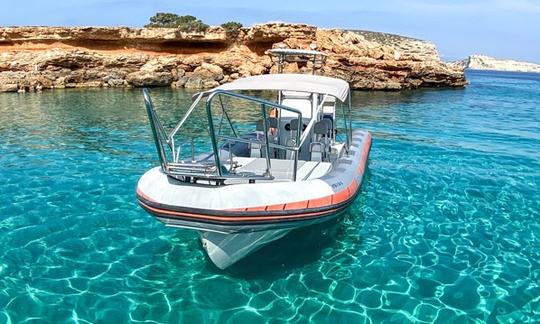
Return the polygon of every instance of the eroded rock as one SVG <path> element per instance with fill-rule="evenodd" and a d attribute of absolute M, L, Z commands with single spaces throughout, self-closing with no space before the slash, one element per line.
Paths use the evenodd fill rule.
<path fill-rule="evenodd" d="M 173 82 L 173 78 L 172 73 L 168 72 L 157 72 L 141 71 L 131 73 L 127 75 L 126 80 L 128 84 L 135 87 L 154 86 L 168 86 Z"/>
<path fill-rule="evenodd" d="M 0 28 L 0 91 L 13 91 L 38 89 L 74 87 L 124 87 L 163 86 L 194 88 L 208 88 L 246 76 L 276 72 L 276 67 L 265 51 L 282 43 L 291 48 L 306 48 L 315 43 L 319 49 L 329 55 L 325 71 L 326 75 L 338 77 L 348 81 L 354 89 L 394 90 L 424 87 L 460 87 L 466 84 L 462 67 L 442 63 L 434 45 L 425 41 L 381 33 L 344 31 L 335 29 L 323 29 L 303 24 L 269 23 L 241 29 L 234 38 L 230 38 L 221 27 L 212 27 L 205 33 L 184 33 L 174 29 L 134 29 L 122 27 L 101 28 L 95 27 L 24 27 Z M 312 67 L 308 64 L 290 64 L 285 67 L 286 72 L 307 72 Z"/>

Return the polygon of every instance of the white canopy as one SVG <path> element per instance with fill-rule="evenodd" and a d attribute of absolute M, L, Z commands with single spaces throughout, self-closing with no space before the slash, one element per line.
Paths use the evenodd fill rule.
<path fill-rule="evenodd" d="M 215 88 L 210 91 L 221 90 L 231 91 L 248 90 L 264 90 L 287 91 L 307 92 L 333 96 L 342 102 L 346 101 L 349 91 L 349 86 L 347 82 L 343 80 L 329 77 L 315 75 L 301 74 L 267 74 L 242 78 Z"/>

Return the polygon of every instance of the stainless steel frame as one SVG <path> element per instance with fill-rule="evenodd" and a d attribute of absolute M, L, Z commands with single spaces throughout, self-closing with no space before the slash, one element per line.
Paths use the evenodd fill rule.
<path fill-rule="evenodd" d="M 285 63 L 290 62 L 312 62 L 313 66 L 312 73 L 314 76 L 318 70 L 321 74 L 324 73 L 324 68 L 326 61 L 326 55 L 325 53 L 312 50 L 305 51 L 299 50 L 294 50 L 288 53 L 287 49 L 274 49 L 267 52 L 272 56 L 270 57 L 276 57 L 276 62 L 278 69 L 278 73 L 283 73 L 283 67 Z"/>
<path fill-rule="evenodd" d="M 306 128 L 303 132 L 301 127 L 297 128 L 294 146 L 282 145 L 270 142 L 268 135 L 267 108 L 274 108 L 280 110 L 285 110 L 296 114 L 300 122 L 303 114 L 297 109 L 257 98 L 223 90 L 215 90 L 208 92 L 202 92 L 195 96 L 191 106 L 181 120 L 167 136 L 153 105 L 147 89 L 143 89 L 144 100 L 161 166 L 163 172 L 176 178 L 183 177 L 190 180 L 194 178 L 215 181 L 217 185 L 222 184 L 228 179 L 243 179 L 253 182 L 257 180 L 273 180 L 270 155 L 270 147 L 294 152 L 293 182 L 297 180 L 298 159 L 299 151 L 309 136 L 317 120 L 316 116 L 322 111 L 327 95 L 323 97 Z M 231 142 L 256 143 L 262 143 L 258 141 L 240 138 L 223 104 L 222 97 L 230 97 L 248 101 L 260 105 L 264 131 L 263 145 L 266 153 L 266 169 L 263 175 L 251 174 L 234 174 L 232 159 L 229 171 L 222 165 L 218 143 L 218 139 L 223 139 L 229 141 L 229 148 Z M 214 158 L 213 163 L 207 161 L 203 162 L 194 161 L 193 144 L 192 142 L 192 161 L 187 163 L 180 160 L 180 147 L 176 150 L 174 138 L 198 105 L 200 104 L 203 98 L 206 98 L 205 107 L 208 123 L 208 129 L 211 141 Z M 212 113 L 212 103 L 217 96 L 223 114 L 220 123 L 220 132 L 216 135 Z M 347 112 L 343 106 L 343 113 L 345 120 L 345 130 L 347 134 L 346 146 L 348 150 L 350 144 L 351 128 L 346 116 L 350 111 L 350 93 Z M 221 129 L 224 116 L 235 137 L 221 135 Z M 168 161 L 165 149 L 165 145 L 170 149 L 173 161 Z M 230 150 L 228 154 L 232 157 Z"/>

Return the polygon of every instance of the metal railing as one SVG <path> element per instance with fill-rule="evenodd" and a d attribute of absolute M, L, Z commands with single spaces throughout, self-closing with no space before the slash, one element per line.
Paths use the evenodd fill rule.
<path fill-rule="evenodd" d="M 158 116 L 155 111 L 153 104 L 147 89 L 143 89 L 143 96 L 145 104 L 147 114 L 150 121 L 151 128 L 159 159 L 162 170 L 166 170 L 167 166 L 167 159 L 165 151 L 163 145 L 163 141 L 168 144 L 170 149 L 174 152 L 174 147 L 169 142 L 168 137 L 160 121 Z"/>
<path fill-rule="evenodd" d="M 202 92 L 194 96 L 192 103 L 185 114 L 169 135 L 166 134 L 153 105 L 147 89 L 143 89 L 144 100 L 162 170 L 168 175 L 214 180 L 219 184 L 228 179 L 265 180 L 273 180 L 270 155 L 272 148 L 293 152 L 293 169 L 292 180 L 296 182 L 297 178 L 299 151 L 309 137 L 317 119 L 312 117 L 306 128 L 302 130 L 302 114 L 300 110 L 265 100 L 223 90 L 216 90 L 209 92 Z M 180 161 L 180 152 L 181 146 L 176 147 L 174 138 L 200 103 L 203 98 L 206 98 L 205 108 L 213 154 L 213 162 L 209 161 L 210 156 L 206 159 L 199 161 L 195 161 L 194 150 L 194 141 L 191 142 L 191 162 Z M 260 105 L 264 131 L 263 142 L 240 137 L 233 124 L 223 104 L 222 97 L 230 97 L 248 101 Z M 257 143 L 262 145 L 265 151 L 266 169 L 262 175 L 247 173 L 235 173 L 233 169 L 233 163 L 231 147 L 231 142 L 237 142 L 251 144 Z M 270 142 L 268 134 L 269 129 L 267 113 L 268 107 L 288 111 L 297 115 L 299 123 L 296 132 L 293 146 L 286 145 Z M 222 114 L 218 134 L 215 133 L 212 109 L 212 104 L 216 96 L 219 100 Z M 225 168 L 221 160 L 219 140 L 228 141 L 229 147 L 230 169 Z M 349 108 L 347 112 L 343 104 L 342 110 L 345 124 L 346 140 L 346 147 L 348 152 L 352 132 L 350 122 L 346 117 L 350 110 L 350 93 L 349 95 Z M 312 116 L 319 116 L 329 95 L 325 95 L 318 105 L 316 110 L 312 112 Z M 221 135 L 222 123 L 225 118 L 234 136 Z M 165 146 L 171 150 L 172 161 L 168 161 Z M 278 120 L 278 127 L 282 121 Z"/>
<path fill-rule="evenodd" d="M 221 90 L 200 93 L 195 96 L 192 104 L 181 120 L 174 128 L 168 136 L 165 132 L 153 105 L 147 89 L 142 89 L 147 112 L 150 122 L 153 136 L 163 172 L 172 176 L 181 176 L 215 180 L 235 179 L 260 180 L 270 180 L 274 178 L 271 174 L 270 147 L 294 151 L 294 159 L 293 180 L 296 180 L 299 147 L 298 143 L 304 143 L 301 139 L 301 128 L 297 130 L 296 135 L 295 146 L 291 147 L 269 142 L 268 133 L 267 108 L 273 108 L 285 110 L 297 114 L 298 120 L 302 120 L 302 115 L 299 110 L 257 98 Z M 214 163 L 193 161 L 188 163 L 179 160 L 180 151 L 176 152 L 175 137 L 204 97 L 208 97 L 205 104 L 214 159 Z M 264 146 L 267 167 L 263 175 L 225 173 L 220 157 L 220 151 L 218 145 L 218 138 L 233 141 L 248 143 L 259 143 Z M 222 96 L 241 99 L 260 104 L 264 130 L 264 142 L 250 140 L 239 137 L 223 105 Z M 235 137 L 230 137 L 215 133 L 213 118 L 211 108 L 212 103 L 216 95 L 219 99 L 223 113 Z M 172 153 L 173 161 L 168 161 L 165 151 L 166 144 Z M 192 156 L 194 155 L 192 143 Z"/>
<path fill-rule="evenodd" d="M 275 103 L 265 100 L 227 91 L 223 90 L 216 90 L 209 94 L 206 104 L 206 111 L 209 122 L 210 132 L 216 165 L 218 165 L 219 176 L 223 176 L 219 154 L 217 147 L 217 137 L 231 141 L 254 143 L 261 143 L 258 141 L 252 141 L 243 139 L 239 137 L 228 115 L 226 118 L 232 131 L 236 137 L 225 136 L 220 134 L 216 135 L 214 130 L 211 109 L 212 102 L 216 96 L 219 98 L 223 113 L 225 110 L 221 97 L 229 97 L 241 99 L 250 102 L 254 102 L 260 105 L 263 124 L 264 143 L 263 144 L 265 151 L 266 169 L 263 176 L 273 179 L 271 172 L 270 148 L 275 148 L 293 151 L 294 156 L 293 175 L 293 181 L 296 181 L 299 149 L 301 147 L 297 144 L 301 142 L 301 129 L 297 128 L 295 146 L 291 147 L 277 144 L 270 142 L 268 136 L 269 124 L 268 126 L 267 108 L 274 108 L 291 112 L 297 114 L 298 120 L 302 120 L 302 115 L 300 111 L 294 108 Z M 232 156 L 232 151 L 228 153 Z"/>

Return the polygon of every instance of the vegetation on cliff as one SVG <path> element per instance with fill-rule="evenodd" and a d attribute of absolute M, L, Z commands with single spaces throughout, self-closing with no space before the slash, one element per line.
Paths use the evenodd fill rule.
<path fill-rule="evenodd" d="M 159 12 L 149 18 L 150 22 L 143 27 L 148 28 L 173 28 L 178 29 L 183 32 L 195 32 L 197 33 L 206 32 L 210 26 L 204 23 L 199 19 L 190 15 L 185 15 L 181 16 L 174 13 L 165 13 Z M 222 24 L 221 26 L 229 37 L 233 38 L 237 37 L 243 25 L 240 22 L 230 21 Z"/>
<path fill-rule="evenodd" d="M 234 38 L 235 37 L 237 37 L 240 31 L 240 30 L 243 26 L 241 23 L 233 21 L 231 21 L 221 24 L 221 27 L 226 31 L 227 35 Z"/>
<path fill-rule="evenodd" d="M 187 32 L 203 32 L 207 30 L 210 26 L 193 16 L 189 15 L 180 16 L 176 14 L 172 13 L 156 13 L 154 16 L 150 17 L 150 23 L 144 26 L 147 28 L 176 28 L 182 31 Z"/>

